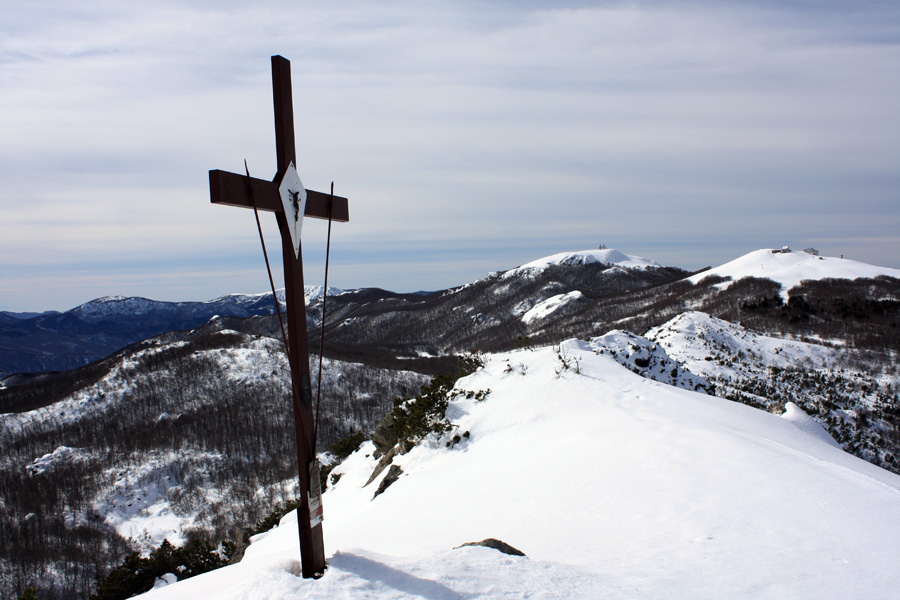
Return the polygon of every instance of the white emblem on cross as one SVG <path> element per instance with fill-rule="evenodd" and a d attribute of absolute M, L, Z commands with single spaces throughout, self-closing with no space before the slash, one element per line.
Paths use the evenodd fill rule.
<path fill-rule="evenodd" d="M 292 161 L 285 172 L 279 187 L 279 192 L 282 200 L 284 211 L 291 237 L 295 256 L 299 259 L 301 232 L 307 197 L 306 191 L 300 179 L 300 177 Z"/>

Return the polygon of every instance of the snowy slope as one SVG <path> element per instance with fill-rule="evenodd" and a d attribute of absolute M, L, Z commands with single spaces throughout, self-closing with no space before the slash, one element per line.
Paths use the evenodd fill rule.
<path fill-rule="evenodd" d="M 521 320 L 526 324 L 530 324 L 536 321 L 542 320 L 554 313 L 565 307 L 582 303 L 585 299 L 584 295 L 579 291 L 576 290 L 568 293 L 555 295 L 538 303 L 522 315 Z"/>
<path fill-rule="evenodd" d="M 732 282 L 746 277 L 767 278 L 782 284 L 782 295 L 787 299 L 787 291 L 804 280 L 819 280 L 827 278 L 853 279 L 860 278 L 873 278 L 882 274 L 900 279 L 900 269 L 880 267 L 848 259 L 812 255 L 802 251 L 786 252 L 774 252 L 770 249 L 762 249 L 750 253 L 723 265 L 689 277 L 688 280 L 695 284 L 706 277 L 713 275 L 730 278 Z M 727 282 L 719 286 L 723 289 L 732 283 Z"/>
<path fill-rule="evenodd" d="M 525 276 L 533 276 L 552 265 L 575 265 L 593 263 L 602 263 L 623 268 L 642 269 L 650 267 L 659 267 L 660 265 L 654 261 L 635 256 L 627 255 L 615 249 L 600 249 L 561 253 L 539 259 L 503 273 L 501 277 L 505 278 Z"/>
<path fill-rule="evenodd" d="M 630 332 L 618 330 L 614 330 L 591 340 L 591 346 L 594 351 L 601 354 L 609 353 L 612 358 L 633 372 L 652 380 L 689 390 L 712 394 L 712 387 L 705 378 L 685 369 L 675 360 L 670 357 L 663 346 L 642 336 L 638 336 Z"/>
<path fill-rule="evenodd" d="M 457 383 L 466 390 L 492 390 L 484 401 L 461 398 L 451 404 L 448 417 L 471 436 L 451 448 L 433 438 L 393 461 L 405 471 L 398 481 L 373 500 L 379 480 L 363 487 L 376 462 L 368 443 L 335 470 L 341 480 L 325 494 L 325 539 L 330 568 L 319 582 L 299 578 L 296 522 L 287 516 L 280 527 L 256 539 L 240 564 L 147 593 L 147 599 L 354 598 L 686 598 L 889 598 L 900 590 L 900 520 L 900 477 L 844 453 L 802 426 L 796 414 L 785 418 L 640 377 L 585 342 L 570 341 L 560 351 L 579 360 L 579 370 L 561 370 L 557 352 L 550 348 L 491 356 L 485 368 Z M 496 537 L 527 553 L 526 559 L 483 548 L 452 549 L 461 543 Z"/>
<path fill-rule="evenodd" d="M 646 332 L 646 338 L 663 346 L 669 355 L 681 362 L 693 373 L 704 376 L 731 378 L 750 369 L 789 368 L 821 369 L 836 366 L 842 358 L 842 353 L 834 348 L 791 340 L 760 335 L 739 325 L 696 311 L 690 311 L 681 314 L 660 326 Z"/>

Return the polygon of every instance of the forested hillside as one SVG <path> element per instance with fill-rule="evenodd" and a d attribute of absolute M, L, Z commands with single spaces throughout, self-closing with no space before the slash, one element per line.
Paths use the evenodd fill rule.
<path fill-rule="evenodd" d="M 288 368 L 280 340 L 226 331 L 200 333 L 175 342 L 152 340 L 73 373 L 63 381 L 49 379 L 26 388 L 5 390 L 6 403 L 16 391 L 55 402 L 37 410 L 7 415 L 0 422 L 0 486 L 5 492 L 0 510 L 0 553 L 2 598 L 27 585 L 38 585 L 45 598 L 88 598 L 97 579 L 134 547 L 145 550 L 157 546 L 167 534 L 176 541 L 241 539 L 242 532 L 274 508 L 296 496 L 296 461 Z M 326 449 L 352 431 L 370 431 L 390 408 L 394 399 L 416 393 L 428 377 L 411 371 L 390 370 L 325 359 L 319 446 Z M 313 389 L 317 387 L 317 369 L 313 369 Z"/>

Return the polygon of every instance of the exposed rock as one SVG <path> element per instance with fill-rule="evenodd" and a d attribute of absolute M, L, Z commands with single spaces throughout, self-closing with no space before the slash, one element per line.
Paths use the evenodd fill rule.
<path fill-rule="evenodd" d="M 455 549 L 467 546 L 482 546 L 494 549 L 509 555 L 527 557 L 524 553 L 508 544 L 500 540 L 493 538 L 488 538 L 481 541 L 465 543 L 455 548 Z"/>
<path fill-rule="evenodd" d="M 399 466 L 395 465 L 391 465 L 391 466 L 378 488 L 373 496 L 373 499 L 383 492 L 392 484 L 399 479 L 400 476 L 403 472 Z"/>
<path fill-rule="evenodd" d="M 372 441 L 376 447 L 374 454 L 374 458 L 380 458 L 392 449 L 397 444 L 399 437 L 396 431 L 394 418 L 392 414 L 388 413 L 372 434 Z"/>
<path fill-rule="evenodd" d="M 364 486 L 365 487 L 374 481 L 391 463 L 394 457 L 402 453 L 400 450 L 400 445 L 393 447 L 384 454 L 381 458 Z"/>

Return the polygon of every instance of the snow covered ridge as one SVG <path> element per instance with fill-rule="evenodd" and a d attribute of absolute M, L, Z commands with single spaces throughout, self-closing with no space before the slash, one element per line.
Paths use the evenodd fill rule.
<path fill-rule="evenodd" d="M 492 390 L 482 401 L 460 395 L 448 408 L 448 418 L 470 435 L 451 448 L 435 434 L 393 461 L 404 474 L 374 499 L 379 478 L 365 485 L 376 463 L 373 444 L 367 442 L 332 472 L 341 478 L 325 492 L 325 542 L 329 568 L 320 581 L 300 579 L 296 512 L 285 517 L 278 528 L 256 538 L 240 563 L 146 593 L 145 600 L 288 598 L 512 598 L 708 599 L 893 598 L 900 583 L 895 557 L 900 553 L 900 477 L 844 453 L 827 442 L 791 406 L 784 418 L 727 401 L 642 378 L 588 342 L 571 340 L 553 348 L 490 355 L 484 368 L 456 383 L 459 390 Z M 490 536 L 524 551 L 526 557 L 509 556 L 486 548 L 457 547 Z M 560 369 L 560 354 L 578 359 L 578 368 Z"/>
<path fill-rule="evenodd" d="M 896 408 L 900 403 L 900 378 L 894 364 L 879 367 L 858 360 L 855 354 L 842 349 L 788 339 L 769 337 L 700 312 L 686 312 L 645 333 L 646 338 L 664 348 L 666 353 L 689 371 L 706 379 L 714 387 L 717 396 L 773 412 L 787 411 L 793 403 L 801 409 L 848 452 L 896 473 L 900 472 L 900 441 L 889 433 L 897 430 Z"/>
<path fill-rule="evenodd" d="M 873 278 L 882 275 L 900 278 L 900 269 L 876 266 L 848 259 L 820 256 L 803 251 L 785 251 L 777 249 L 760 249 L 720 266 L 689 277 L 687 280 L 695 284 L 707 277 L 714 275 L 728 278 L 732 280 L 718 285 L 719 289 L 725 289 L 735 281 L 746 277 L 767 278 L 782 284 L 782 294 L 787 300 L 787 291 L 804 280 Z"/>
<path fill-rule="evenodd" d="M 600 263 L 623 268 L 642 269 L 661 266 L 654 261 L 635 256 L 627 255 L 615 249 L 598 249 L 561 253 L 536 260 L 501 274 L 501 278 L 505 278 L 536 275 L 551 265 L 579 265 L 593 263 Z"/>
<path fill-rule="evenodd" d="M 179 309 L 179 303 L 166 303 L 139 297 L 107 296 L 90 301 L 75 308 L 70 311 L 80 317 L 93 318 L 101 318 L 105 316 L 126 314 L 133 315 L 142 315 L 154 310 L 167 310 L 174 311 Z"/>
<path fill-rule="evenodd" d="M 825 346 L 760 335 L 739 325 L 696 311 L 690 311 L 679 315 L 666 323 L 647 332 L 646 338 L 663 346 L 670 355 L 684 363 L 692 372 L 702 375 L 731 377 L 748 368 L 764 369 L 769 367 L 790 368 L 822 369 L 835 366 L 841 361 L 841 352 Z M 718 357 L 726 357 L 732 361 L 734 367 L 719 365 Z"/>
<path fill-rule="evenodd" d="M 802 430 L 821 439 L 826 443 L 835 447 L 840 448 L 837 443 L 820 424 L 807 414 L 798 406 L 792 402 L 788 402 L 785 407 L 785 411 L 782 417 L 789 421 Z"/>
<path fill-rule="evenodd" d="M 687 370 L 669 356 L 660 344 L 626 331 L 615 330 L 591 340 L 590 345 L 596 353 L 609 355 L 620 364 L 641 376 L 670 385 L 713 395 L 714 386 L 704 377 Z"/>

